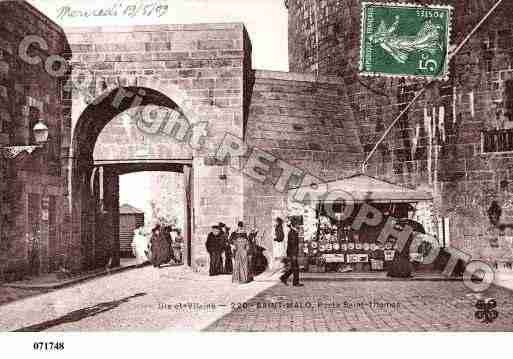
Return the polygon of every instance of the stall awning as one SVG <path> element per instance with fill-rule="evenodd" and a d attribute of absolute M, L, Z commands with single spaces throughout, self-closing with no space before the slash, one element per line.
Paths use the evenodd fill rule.
<path fill-rule="evenodd" d="M 413 203 L 423 201 L 428 201 L 433 200 L 432 194 L 424 191 L 415 190 L 404 187 L 369 176 L 361 174 L 358 174 L 347 178 L 331 182 L 327 182 L 328 191 L 343 191 L 350 194 L 352 199 L 356 202 L 398 203 Z M 298 188 L 291 190 L 296 192 Z"/>

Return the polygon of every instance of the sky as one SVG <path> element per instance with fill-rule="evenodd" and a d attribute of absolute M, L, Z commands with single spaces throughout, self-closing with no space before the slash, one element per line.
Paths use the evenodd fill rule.
<path fill-rule="evenodd" d="M 253 65 L 254 69 L 288 71 L 287 16 L 287 10 L 284 5 L 284 0 L 86 0 L 27 0 L 50 18 L 63 27 L 76 26 L 99 26 L 169 24 L 241 22 L 246 25 L 253 46 Z M 133 17 L 122 15 L 120 10 L 117 16 L 74 17 L 66 16 L 58 17 L 63 7 L 69 7 L 74 11 L 78 10 L 105 9 L 113 8 L 120 9 L 125 9 L 129 6 L 160 4 L 169 6 L 167 12 L 159 18 L 155 13 L 148 16 L 143 15 L 142 12 Z"/>

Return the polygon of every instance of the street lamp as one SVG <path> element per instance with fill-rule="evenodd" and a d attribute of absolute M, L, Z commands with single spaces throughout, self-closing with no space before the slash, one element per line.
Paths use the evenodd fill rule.
<path fill-rule="evenodd" d="M 12 159 L 16 158 L 19 154 L 25 152 L 31 155 L 35 150 L 43 148 L 48 141 L 49 134 L 49 130 L 45 123 L 40 118 L 32 129 L 35 143 L 28 145 L 2 146 L 0 146 L 0 153 L 4 158 L 8 159 Z"/>
<path fill-rule="evenodd" d="M 35 125 L 33 129 L 33 132 L 36 145 L 41 146 L 45 144 L 48 140 L 49 130 L 45 123 L 44 123 L 42 119 L 39 119 L 37 123 Z"/>

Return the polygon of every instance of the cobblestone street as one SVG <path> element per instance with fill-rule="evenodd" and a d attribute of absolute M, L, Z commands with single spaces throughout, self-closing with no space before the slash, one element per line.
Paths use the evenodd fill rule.
<path fill-rule="evenodd" d="M 241 286 L 232 284 L 229 276 L 210 277 L 195 273 L 183 267 L 167 267 L 157 270 L 151 267 L 145 267 L 95 279 L 67 288 L 23 299 L 0 306 L 0 331 L 23 330 L 35 331 L 44 330 L 56 331 L 163 330 L 256 331 L 489 331 L 513 329 L 513 293 L 495 286 L 483 296 L 497 298 L 498 319 L 488 325 L 475 318 L 475 296 L 460 282 L 432 281 L 306 281 L 304 288 L 286 287 L 273 278 L 262 278 L 250 284 Z"/>
<path fill-rule="evenodd" d="M 25 298 L 39 294 L 44 293 L 44 291 L 36 290 L 27 290 L 15 288 L 11 288 L 0 286 L 0 306 L 7 303 Z M 0 309 L 1 312 L 1 306 Z"/>
<path fill-rule="evenodd" d="M 333 282 L 305 282 L 305 286 L 301 288 L 288 287 L 278 284 L 260 294 L 248 302 L 245 307 L 231 313 L 210 326 L 207 330 L 216 331 L 497 331 L 511 331 L 513 327 L 513 294 L 505 289 L 494 287 L 483 295 L 497 298 L 499 317 L 494 323 L 484 324 L 475 318 L 475 308 L 476 298 L 461 282 L 401 281 L 341 281 Z"/>

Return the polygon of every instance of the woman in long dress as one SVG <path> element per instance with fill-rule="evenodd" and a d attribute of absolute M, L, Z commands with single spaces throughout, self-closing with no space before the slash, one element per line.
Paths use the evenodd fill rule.
<path fill-rule="evenodd" d="M 141 228 L 137 228 L 134 232 L 134 235 L 133 239 L 132 244 L 133 253 L 136 258 L 136 264 L 141 265 L 148 261 L 147 255 L 149 244 L 147 238 L 143 233 Z"/>
<path fill-rule="evenodd" d="M 249 258 L 248 253 L 250 249 L 250 245 L 246 231 L 244 230 L 244 226 L 243 222 L 239 222 L 237 230 L 231 234 L 230 240 L 232 244 L 233 242 L 235 252 L 234 257 L 234 262 L 232 278 L 232 282 L 237 282 L 242 284 L 251 282 L 253 279 L 250 271 L 249 262 Z"/>
<path fill-rule="evenodd" d="M 488 215 L 490 223 L 485 232 L 485 241 L 477 249 L 477 258 L 490 264 L 494 265 L 495 268 L 499 268 L 499 263 L 511 263 L 513 260 L 512 242 L 511 237 L 513 226 L 511 223 L 506 223 L 501 220 L 502 213 L 502 209 L 496 201 L 493 201 L 488 211 Z"/>
<path fill-rule="evenodd" d="M 408 278 L 412 277 L 413 267 L 410 258 L 410 248 L 415 235 L 414 232 L 409 237 L 402 249 L 396 249 L 394 254 L 394 258 L 387 273 L 388 277 L 404 278 Z"/>
<path fill-rule="evenodd" d="M 224 248 L 225 258 L 224 269 L 226 274 L 232 274 L 233 272 L 233 262 L 232 243 L 230 240 L 230 235 L 229 233 L 230 229 L 223 224 L 225 223 L 221 223 L 218 225 L 222 228 L 221 231 L 223 236 Z"/>
<path fill-rule="evenodd" d="M 276 224 L 274 230 L 275 234 L 273 242 L 273 256 L 276 261 L 283 260 L 286 256 L 285 239 L 285 235 L 283 227 L 283 221 L 279 216 L 276 220 Z"/>
<path fill-rule="evenodd" d="M 162 265 L 169 262 L 171 260 L 171 256 L 170 252 L 171 250 L 171 246 L 165 235 L 162 232 L 162 227 L 158 224 L 152 231 L 152 235 L 150 243 L 150 250 L 151 254 L 150 256 L 150 260 L 154 267 L 158 268 Z"/>

